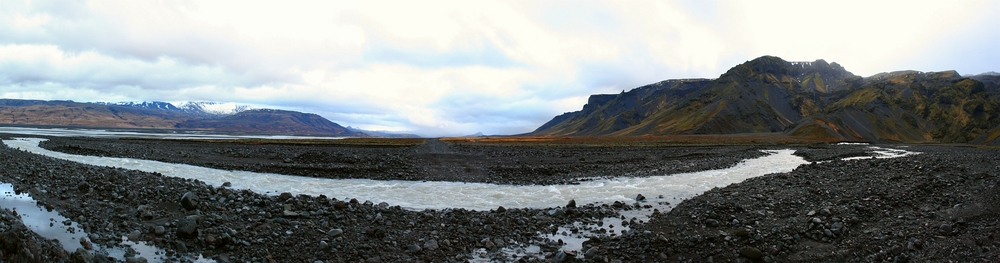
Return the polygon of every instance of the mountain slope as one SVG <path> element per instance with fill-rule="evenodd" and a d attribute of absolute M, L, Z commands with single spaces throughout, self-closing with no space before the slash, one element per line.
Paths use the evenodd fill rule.
<path fill-rule="evenodd" d="M 832 139 L 907 142 L 954 142 L 993 141 L 987 133 L 992 131 L 1000 138 L 997 96 L 997 81 L 987 85 L 974 78 L 964 78 L 953 71 L 927 73 L 911 71 L 884 73 L 865 78 L 856 76 L 837 64 L 819 60 L 812 62 L 788 62 L 776 57 L 764 56 L 733 67 L 717 79 L 671 80 L 641 87 L 615 95 L 594 95 L 581 111 L 562 114 L 537 129 L 531 135 L 610 136 L 670 135 L 675 134 L 721 134 L 785 132 L 790 135 Z M 991 75 L 981 75 L 978 79 L 989 80 L 1000 79 Z"/>
<path fill-rule="evenodd" d="M 250 110 L 221 117 L 203 112 L 193 112 L 162 102 L 124 103 L 81 103 L 69 101 L 51 101 L 0 99 L 0 124 L 69 126 L 86 127 L 117 128 L 189 129 L 232 132 L 310 135 L 337 136 L 366 136 L 362 133 L 348 130 L 317 115 L 291 111 L 269 110 Z"/>
<path fill-rule="evenodd" d="M 237 132 L 251 130 L 273 133 L 305 135 L 328 135 L 333 134 L 341 136 L 365 136 L 361 133 L 349 130 L 318 115 L 314 114 L 289 111 L 266 109 L 256 109 L 243 111 L 235 114 L 219 118 L 209 119 L 199 119 L 189 120 L 178 124 L 176 128 L 189 129 L 206 129 L 220 131 L 228 131 Z"/>

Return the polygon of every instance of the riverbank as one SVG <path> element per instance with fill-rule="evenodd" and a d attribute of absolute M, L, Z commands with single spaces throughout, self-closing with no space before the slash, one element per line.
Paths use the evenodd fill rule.
<path fill-rule="evenodd" d="M 996 150 L 947 147 L 911 147 L 924 154 L 897 159 L 842 161 L 836 159 L 866 154 L 865 146 L 819 146 L 795 148 L 808 159 L 830 161 L 801 167 L 790 173 L 764 176 L 710 192 L 681 203 L 676 209 L 653 217 L 651 223 L 629 225 L 634 230 L 622 237 L 590 240 L 577 255 L 559 254 L 560 243 L 539 237 L 576 221 L 593 222 L 631 208 L 627 205 L 583 205 L 550 209 L 495 209 L 483 212 L 460 209 L 409 211 L 396 206 L 310 196 L 268 196 L 149 173 L 91 166 L 34 155 L 3 147 L 0 181 L 9 182 L 69 218 L 75 218 L 96 243 L 111 244 L 130 235 L 165 249 L 169 256 L 198 254 L 221 261 L 282 262 L 329 262 L 468 261 L 481 250 L 494 260 L 516 259 L 501 252 L 504 247 L 537 245 L 520 253 L 526 259 L 581 256 L 586 261 L 706 261 L 771 260 L 775 261 L 830 260 L 890 261 L 894 259 L 979 261 L 996 258 L 997 211 L 983 204 L 997 203 Z M 654 169 L 714 169 L 758 154 L 755 147 L 641 147 L 629 148 L 555 147 L 522 147 L 441 143 L 428 146 L 328 150 L 327 154 L 371 152 L 369 159 L 375 161 L 378 155 L 396 151 L 402 160 L 429 164 L 443 172 L 487 169 L 495 163 L 527 163 L 520 172 L 493 180 L 490 173 L 452 173 L 469 176 L 467 181 L 500 181 L 546 183 L 579 181 L 588 177 L 587 172 L 554 174 L 561 179 L 522 179 L 543 176 L 545 163 L 559 167 L 572 167 L 592 159 L 600 171 L 642 175 Z M 239 157 L 229 153 L 254 152 L 254 147 L 203 144 L 189 147 L 185 163 L 201 163 L 206 158 L 236 158 L 253 167 L 284 166 L 284 158 Z M 136 158 L 169 154 L 171 142 L 159 142 L 166 149 L 142 151 L 140 146 L 118 146 L 112 141 L 81 139 L 73 146 Z M 304 154 L 318 149 L 284 145 L 262 153 Z M 188 211 L 180 199 L 189 192 L 200 198 Z M 462 153 L 481 156 L 480 168 L 462 161 Z"/>

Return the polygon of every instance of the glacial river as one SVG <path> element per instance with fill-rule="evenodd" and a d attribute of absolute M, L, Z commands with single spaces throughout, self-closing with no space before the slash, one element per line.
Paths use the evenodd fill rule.
<path fill-rule="evenodd" d="M 789 172 L 808 162 L 793 154 L 794 150 L 768 150 L 766 156 L 745 160 L 730 168 L 647 177 L 623 177 L 582 182 L 578 184 L 541 186 L 533 185 L 499 185 L 495 184 L 429 181 L 387 181 L 360 179 L 328 179 L 253 172 L 222 170 L 188 165 L 137 159 L 75 155 L 52 151 L 39 147 L 39 143 L 45 139 L 31 138 L 20 138 L 2 141 L 6 146 L 55 158 L 93 165 L 114 167 L 160 173 L 166 176 L 195 179 L 217 187 L 229 181 L 235 189 L 246 189 L 263 194 L 274 195 L 284 192 L 295 194 L 322 195 L 343 199 L 369 200 L 376 203 L 383 202 L 413 210 L 431 209 L 462 208 L 474 210 L 488 210 L 503 206 L 507 208 L 547 208 L 563 206 L 571 199 L 580 204 L 624 202 L 629 204 L 634 203 L 636 195 L 641 194 L 649 198 L 652 208 L 629 212 L 626 217 L 635 217 L 644 222 L 653 209 L 668 211 L 681 201 L 692 197 L 716 187 L 722 187 L 767 174 Z M 897 149 L 870 147 L 871 157 L 856 157 L 850 159 L 873 158 L 894 158 L 918 153 Z M 549 235 L 548 238 L 561 239 L 568 243 L 562 250 L 579 250 L 588 233 L 579 233 L 568 235 Z M 621 227 L 621 218 L 608 218 L 606 222 L 620 226 L 618 232 L 628 229 Z M 514 254 L 525 254 L 523 248 Z"/>

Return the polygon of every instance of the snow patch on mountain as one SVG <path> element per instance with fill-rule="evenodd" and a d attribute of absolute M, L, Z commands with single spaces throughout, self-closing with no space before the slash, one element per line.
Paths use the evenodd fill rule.
<path fill-rule="evenodd" d="M 182 102 L 177 104 L 177 107 L 183 111 L 195 113 L 203 113 L 213 115 L 230 115 L 249 110 L 257 109 L 249 105 L 247 105 L 232 103 L 208 102 Z"/>

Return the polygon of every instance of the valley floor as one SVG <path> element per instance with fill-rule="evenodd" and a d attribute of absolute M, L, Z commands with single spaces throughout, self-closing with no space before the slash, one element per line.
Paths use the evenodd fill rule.
<path fill-rule="evenodd" d="M 744 159 L 761 156 L 760 149 L 792 148 L 809 161 L 824 161 L 799 167 L 793 172 L 763 176 L 709 192 L 683 202 L 670 212 L 655 215 L 649 223 L 631 225 L 634 230 L 621 237 L 593 239 L 585 243 L 583 260 L 557 253 L 559 243 L 539 238 L 539 233 L 551 233 L 561 225 L 613 216 L 630 206 L 588 205 L 558 208 L 558 214 L 545 209 L 495 209 L 487 212 L 458 209 L 411 211 L 394 206 L 316 196 L 264 195 L 155 174 L 67 162 L 0 146 L 0 180 L 32 195 L 36 200 L 79 222 L 97 244 L 113 244 L 130 234 L 166 250 L 168 257 L 199 254 L 223 262 L 406 262 L 468 261 L 475 250 L 483 248 L 499 262 L 500 249 L 515 244 L 537 244 L 547 256 L 592 262 L 762 261 L 766 262 L 829 261 L 933 261 L 988 262 L 1000 260 L 1000 165 L 999 150 L 940 146 L 908 146 L 923 154 L 901 158 L 843 161 L 839 158 L 868 155 L 864 146 L 815 145 L 809 146 L 645 146 L 535 145 L 429 141 L 412 146 L 256 144 L 78 138 L 51 138 L 42 147 L 70 153 L 138 158 L 221 168 L 332 178 L 356 178 L 482 182 L 505 184 L 566 184 L 612 175 L 636 176 L 716 169 L 732 166 Z M 50 247 L 29 249 L 36 262 L 69 261 L 70 254 Z M 178 200 L 188 192 L 200 197 L 195 210 L 186 210 Z M 24 262 L 23 252 L 3 250 L 0 261 Z M 40 239 L 29 234 L 22 243 Z M 16 225 L 16 220 L 5 220 L 6 225 Z"/>

